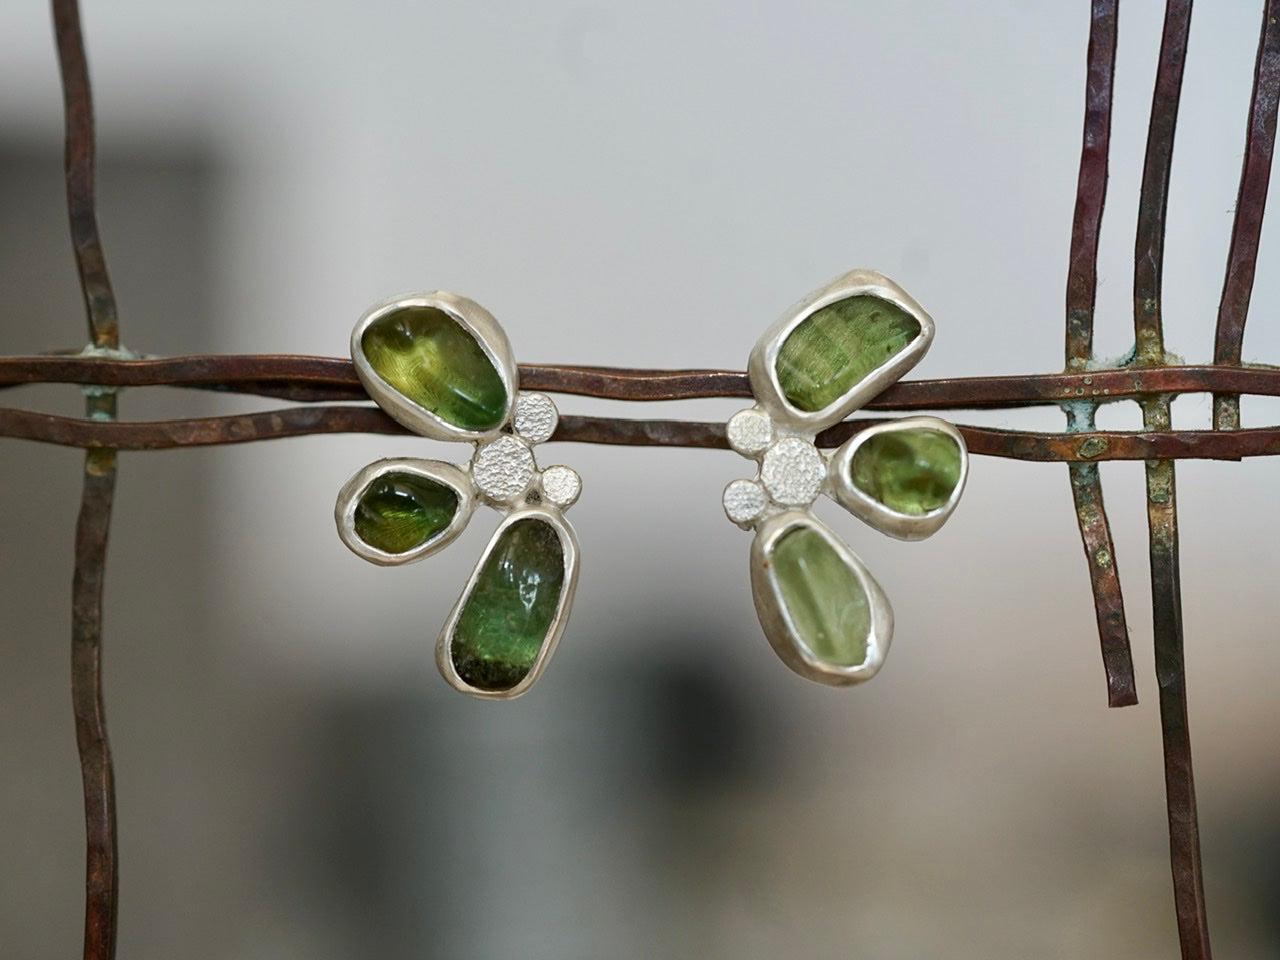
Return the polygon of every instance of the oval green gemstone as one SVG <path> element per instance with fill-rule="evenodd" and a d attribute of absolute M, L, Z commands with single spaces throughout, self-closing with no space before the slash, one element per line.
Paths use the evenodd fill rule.
<path fill-rule="evenodd" d="M 919 516 L 945 506 L 960 481 L 962 462 L 961 449 L 952 437 L 940 431 L 925 428 L 881 432 L 868 438 L 855 450 L 850 467 L 850 479 L 859 490 L 891 510 L 910 516 Z"/>
<path fill-rule="evenodd" d="M 473 335 L 448 313 L 435 307 L 415 306 L 396 309 L 378 318 L 365 329 L 361 337 L 361 349 L 370 366 L 388 385 L 454 427 L 475 432 L 495 429 L 503 423 L 508 407 L 508 396 L 499 371 Z"/>
<path fill-rule="evenodd" d="M 856 574 L 823 535 L 813 529 L 801 526 L 784 533 L 773 546 L 771 558 L 778 595 L 799 640 L 817 659 L 834 666 L 857 666 L 865 663 L 871 623 L 868 599 Z"/>
<path fill-rule="evenodd" d="M 777 377 L 786 400 L 801 411 L 814 412 L 827 408 L 872 372 L 908 346 L 922 332 L 919 322 L 896 304 L 872 295 L 857 295 L 835 302 L 816 311 L 793 330 L 782 345 L 776 360 Z"/>
<path fill-rule="evenodd" d="M 451 660 L 459 677 L 474 688 L 490 691 L 510 690 L 526 677 L 537 661 L 560 603 L 565 574 L 564 551 L 558 531 L 546 521 L 531 516 L 508 525 L 489 554 L 463 606 L 452 635 Z"/>
<path fill-rule="evenodd" d="M 361 493 L 354 512 L 354 529 L 362 541 L 388 554 L 401 554 L 420 546 L 447 528 L 457 512 L 459 501 L 458 493 L 446 484 L 413 473 L 388 473 L 377 478 Z"/>

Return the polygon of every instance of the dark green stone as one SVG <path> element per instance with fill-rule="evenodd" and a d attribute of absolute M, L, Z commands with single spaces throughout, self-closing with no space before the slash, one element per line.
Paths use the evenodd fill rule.
<path fill-rule="evenodd" d="M 861 665 L 867 658 L 867 641 L 871 624 L 868 599 L 855 573 L 823 535 L 808 527 L 798 526 L 783 534 L 773 546 L 771 560 L 779 596 L 800 641 L 817 658 L 827 664 L 844 667 Z"/>
<path fill-rule="evenodd" d="M 952 437 L 940 431 L 928 429 L 908 429 L 880 433 L 867 438 L 854 453 L 850 467 L 851 480 L 858 489 L 890 509 L 905 515 L 918 516 L 945 506 L 960 481 L 962 452 Z"/>
<path fill-rule="evenodd" d="M 459 498 L 456 492 L 446 484 L 419 475 L 404 473 L 387 473 L 374 480 L 361 494 L 354 513 L 354 525 L 356 533 L 362 541 L 389 554 L 405 553 L 424 544 L 449 526 L 459 507 Z"/>
<path fill-rule="evenodd" d="M 477 432 L 494 429 L 502 424 L 508 407 L 507 393 L 497 368 L 471 333 L 446 312 L 434 307 L 404 307 L 382 316 L 367 327 L 361 337 L 361 348 L 368 363 L 385 382 L 413 401 L 458 429 Z"/>
<path fill-rule="evenodd" d="M 489 554 L 454 627 L 451 649 L 452 662 L 459 677 L 474 688 L 490 691 L 510 690 L 526 677 L 538 658 L 557 610 L 564 583 L 564 550 L 557 530 L 544 520 L 529 516 L 509 525 Z"/>
<path fill-rule="evenodd" d="M 870 373 L 907 347 L 921 332 L 920 324 L 914 317 L 893 303 L 872 295 L 858 295 L 838 301 L 818 310 L 803 321 L 790 333 L 779 352 L 776 363 L 778 381 L 788 402 L 804 412 L 815 412 L 827 408 Z"/>

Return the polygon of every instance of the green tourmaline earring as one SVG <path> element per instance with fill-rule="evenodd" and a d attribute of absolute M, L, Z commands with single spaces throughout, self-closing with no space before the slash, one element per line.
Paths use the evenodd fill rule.
<path fill-rule="evenodd" d="M 791 309 L 760 338 L 750 357 L 749 378 L 757 404 L 732 416 L 726 428 L 733 450 L 759 464 L 756 478 L 730 481 L 723 494 L 724 511 L 732 522 L 755 533 L 750 559 L 752 592 L 759 620 L 771 645 L 786 664 L 803 677 L 830 685 L 850 685 L 870 679 L 882 666 L 893 634 L 893 611 L 884 592 L 849 546 L 813 514 L 811 505 L 824 492 L 878 531 L 903 540 L 923 539 L 938 530 L 953 512 L 967 479 L 968 459 L 964 440 L 953 425 L 934 417 L 910 417 L 862 429 L 829 456 L 813 443 L 817 433 L 841 421 L 910 370 L 929 349 L 935 324 L 922 307 L 891 280 L 873 271 L 857 270 L 841 276 Z"/>
<path fill-rule="evenodd" d="M 507 337 L 492 315 L 472 301 L 443 291 L 393 298 L 364 313 L 351 335 L 351 352 L 355 368 L 368 393 L 386 413 L 413 432 L 430 438 L 474 443 L 476 453 L 461 467 L 440 461 L 406 458 L 378 460 L 359 471 L 339 492 L 334 515 L 341 540 L 358 556 L 384 566 L 418 561 L 442 549 L 462 532 L 480 501 L 506 513 L 437 637 L 436 660 L 443 678 L 456 689 L 480 698 L 510 699 L 524 694 L 544 670 L 567 623 L 578 574 L 578 539 L 563 514 L 577 499 L 582 487 L 578 474 L 566 465 L 538 469 L 531 447 L 550 438 L 559 422 L 556 406 L 544 393 L 518 392 L 518 372 Z"/>

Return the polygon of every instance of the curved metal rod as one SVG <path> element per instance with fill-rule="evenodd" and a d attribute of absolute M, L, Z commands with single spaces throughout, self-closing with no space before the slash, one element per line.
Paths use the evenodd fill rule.
<path fill-rule="evenodd" d="M 239 415 L 160 421 L 106 422 L 0 408 L 0 436 L 92 449 L 155 450 L 241 443 L 319 434 L 354 433 L 410 435 L 376 407 L 317 405 Z M 1115 460 L 1180 459 L 1236 459 L 1280 454 L 1280 427 L 1223 432 L 1200 431 L 1048 433 L 959 425 L 971 453 L 1032 462 L 1095 462 Z M 622 445 L 727 449 L 723 423 L 670 420 L 638 420 L 564 415 L 552 441 Z M 885 419 L 848 420 L 818 435 L 820 446 L 835 447 L 858 431 Z"/>
<path fill-rule="evenodd" d="M 0 387 L 39 383 L 72 383 L 124 387 L 153 386 L 195 387 L 309 402 L 369 399 L 348 359 L 295 355 L 212 355 L 124 360 L 93 356 L 0 356 Z M 1155 394 L 1224 393 L 1280 397 L 1280 367 L 1183 365 L 1145 369 L 1127 368 L 1057 373 L 900 381 L 868 403 L 866 409 L 895 411 L 993 408 L 1061 404 L 1081 400 L 1101 402 L 1141 398 Z M 752 396 L 745 372 L 724 370 L 655 370 L 567 365 L 522 364 L 519 384 L 525 389 L 625 401 L 655 401 Z"/>

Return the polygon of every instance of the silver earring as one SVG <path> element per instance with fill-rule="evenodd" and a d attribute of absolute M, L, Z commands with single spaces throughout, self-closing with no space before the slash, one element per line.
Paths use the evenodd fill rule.
<path fill-rule="evenodd" d="M 841 276 L 793 307 L 759 339 L 749 359 L 749 377 L 756 405 L 733 416 L 726 427 L 731 448 L 758 464 L 756 477 L 729 482 L 722 497 L 728 519 L 755 534 L 750 556 L 752 593 L 760 623 L 773 649 L 793 671 L 811 680 L 840 687 L 866 681 L 881 668 L 893 636 L 893 613 L 887 596 L 858 557 L 840 537 L 813 514 L 812 503 L 824 492 L 879 532 L 904 540 L 922 539 L 937 531 L 953 512 L 967 480 L 968 458 L 964 440 L 953 425 L 933 417 L 908 417 L 860 430 L 831 455 L 817 449 L 815 435 L 845 418 L 909 371 L 926 353 L 934 336 L 934 322 L 919 304 L 891 280 L 874 271 L 856 270 Z"/>
<path fill-rule="evenodd" d="M 436 644 L 437 667 L 454 689 L 485 699 L 514 699 L 529 689 L 548 664 L 568 619 L 578 575 L 578 540 L 564 514 L 581 492 L 581 477 L 566 465 L 539 469 L 531 447 L 550 438 L 559 422 L 556 406 L 544 393 L 518 392 L 518 371 L 507 336 L 493 316 L 470 299 L 440 291 L 399 297 L 375 305 L 362 316 L 351 335 L 351 354 L 361 382 L 380 408 L 406 428 L 430 439 L 473 442 L 476 452 L 466 465 L 410 458 L 384 459 L 368 465 L 349 480 L 338 494 L 334 515 L 341 540 L 358 556 L 382 566 L 418 561 L 444 548 L 462 532 L 479 502 L 505 514 L 445 622 Z"/>

